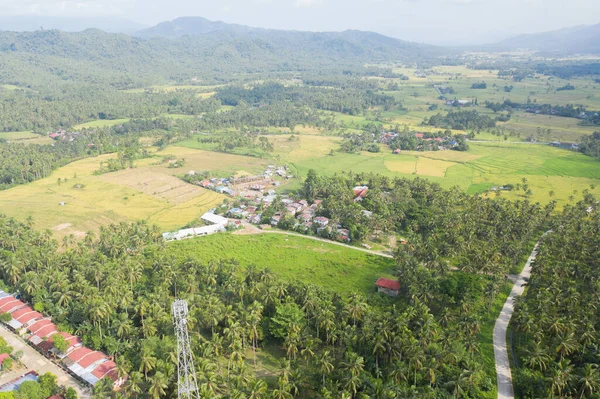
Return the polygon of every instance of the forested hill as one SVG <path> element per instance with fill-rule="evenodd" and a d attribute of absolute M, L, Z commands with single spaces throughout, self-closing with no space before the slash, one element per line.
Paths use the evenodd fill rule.
<path fill-rule="evenodd" d="M 265 29 L 249 27 L 244 25 L 230 24 L 220 21 L 213 21 L 200 17 L 183 17 L 170 21 L 166 21 L 152 27 L 141 30 L 133 35 L 146 38 L 157 37 L 177 37 L 201 35 L 218 31 L 225 31 L 231 33 L 247 33 L 259 31 L 265 31 Z"/>
<path fill-rule="evenodd" d="M 521 35 L 486 47 L 487 50 L 500 51 L 523 49 L 527 49 L 550 54 L 600 54 L 600 24 L 594 25 L 585 25 L 572 27 L 553 31 L 534 34 Z"/>
<path fill-rule="evenodd" d="M 0 82 L 24 86 L 46 85 L 50 82 L 62 83 L 76 81 L 107 84 L 120 88 L 139 87 L 158 80 L 188 82 L 196 76 L 205 81 L 212 79 L 231 79 L 242 74 L 258 74 L 334 70 L 339 71 L 364 68 L 366 63 L 386 62 L 427 63 L 446 53 L 443 49 L 404 42 L 376 34 L 363 32 L 319 33 L 275 31 L 254 32 L 250 35 L 224 31 L 217 31 L 193 37 L 189 36 L 174 39 L 162 38 L 140 38 L 119 34 L 110 34 L 95 29 L 77 33 L 69 33 L 57 31 L 16 32 L 0 32 Z"/>

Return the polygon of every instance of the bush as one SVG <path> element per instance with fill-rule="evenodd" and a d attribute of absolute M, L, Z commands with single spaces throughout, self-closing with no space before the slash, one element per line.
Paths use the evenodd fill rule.
<path fill-rule="evenodd" d="M 0 316 L 0 321 L 4 323 L 7 323 L 11 321 L 12 319 L 12 318 L 11 314 L 7 313 L 1 313 Z"/>
<path fill-rule="evenodd" d="M 5 359 L 2 365 L 2 369 L 5 370 L 11 370 L 14 364 L 14 360 L 13 359 L 9 357 L 10 358 Z"/>

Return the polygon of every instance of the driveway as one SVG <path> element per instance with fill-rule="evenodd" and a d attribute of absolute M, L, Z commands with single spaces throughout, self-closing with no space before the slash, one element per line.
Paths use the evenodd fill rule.
<path fill-rule="evenodd" d="M 514 395 L 511 372 L 506 339 L 508 326 L 514 310 L 513 302 L 515 298 L 522 295 L 524 291 L 524 285 L 529 278 L 531 273 L 531 264 L 537 254 L 539 242 L 537 242 L 522 272 L 517 276 L 509 276 L 510 280 L 515 282 L 513 288 L 504 305 L 499 317 L 496 321 L 493 334 L 494 350 L 497 378 L 498 392 L 498 399 L 513 399 Z"/>
<path fill-rule="evenodd" d="M 14 377 L 6 381 L 2 378 L 3 383 L 7 382 L 24 374 L 29 370 L 33 370 L 41 375 L 49 372 L 57 376 L 59 385 L 74 388 L 77 392 L 79 398 L 90 398 L 90 392 L 89 388 L 85 387 L 55 364 L 28 345 L 25 341 L 15 334 L 8 330 L 5 326 L 0 324 L 0 335 L 6 340 L 8 344 L 14 348 L 14 352 L 22 350 L 23 354 L 20 361 L 25 365 L 27 370 L 17 373 Z"/>

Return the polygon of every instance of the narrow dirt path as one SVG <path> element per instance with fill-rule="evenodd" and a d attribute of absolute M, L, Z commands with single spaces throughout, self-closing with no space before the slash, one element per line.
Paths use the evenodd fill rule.
<path fill-rule="evenodd" d="M 498 399 L 514 399 L 514 392 L 506 339 L 508 326 L 514 310 L 514 299 L 523 294 L 525 282 L 529 279 L 531 272 L 531 264 L 537 255 L 537 251 L 539 244 L 539 240 L 536 244 L 521 273 L 516 276 L 512 275 L 508 278 L 515 283 L 511 292 L 507 299 L 499 316 L 495 324 L 493 335 L 494 351 L 496 367 L 498 394 Z"/>
<path fill-rule="evenodd" d="M 80 399 L 85 399 L 90 397 L 90 392 L 89 388 L 83 386 L 74 378 L 48 359 L 43 356 L 31 347 L 22 339 L 10 331 L 4 326 L 0 324 L 0 334 L 15 351 L 22 351 L 24 356 L 19 360 L 28 368 L 18 375 L 16 377 L 25 373 L 29 370 L 33 370 L 37 372 L 41 375 L 47 372 L 50 372 L 58 377 L 58 384 L 75 389 Z"/>
<path fill-rule="evenodd" d="M 386 253 L 353 246 L 339 242 L 318 237 L 305 235 L 298 233 L 280 230 L 263 230 L 251 224 L 247 223 L 243 223 L 244 229 L 233 233 L 234 234 L 277 234 L 293 236 L 314 240 L 329 244 L 336 245 L 382 257 L 394 259 L 393 255 Z"/>

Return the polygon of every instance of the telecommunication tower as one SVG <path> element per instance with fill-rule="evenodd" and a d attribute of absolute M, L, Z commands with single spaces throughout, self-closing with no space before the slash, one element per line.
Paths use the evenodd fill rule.
<path fill-rule="evenodd" d="M 188 303 L 184 300 L 177 300 L 172 303 L 172 311 L 174 322 L 174 328 L 177 340 L 178 372 L 178 399 L 200 399 L 195 371 L 187 327 Z"/>

